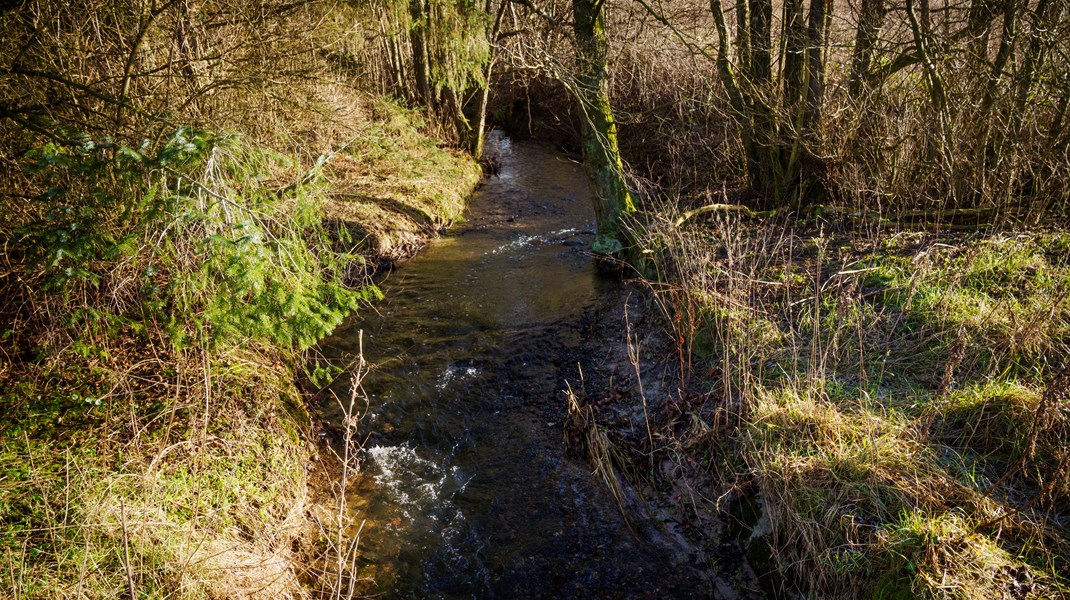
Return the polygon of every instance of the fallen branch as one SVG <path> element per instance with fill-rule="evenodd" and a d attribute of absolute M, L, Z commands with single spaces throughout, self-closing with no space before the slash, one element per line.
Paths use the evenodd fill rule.
<path fill-rule="evenodd" d="M 674 222 L 674 226 L 678 227 L 688 220 L 694 217 L 713 212 L 733 212 L 740 213 L 750 218 L 765 217 L 776 215 L 776 210 L 760 211 L 754 211 L 744 205 L 716 203 L 699 207 L 685 212 L 678 217 Z"/>

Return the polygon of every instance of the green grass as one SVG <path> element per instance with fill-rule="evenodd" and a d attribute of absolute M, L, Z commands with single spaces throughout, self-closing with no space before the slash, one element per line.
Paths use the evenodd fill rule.
<path fill-rule="evenodd" d="M 819 597 L 1045 598 L 1070 593 L 1067 566 L 1057 558 L 1070 550 L 1070 532 L 1065 530 L 1070 484 L 1064 461 L 1070 439 L 1070 415 L 1062 405 L 1037 418 L 1045 390 L 1070 354 L 1070 234 L 1048 232 L 947 237 L 909 233 L 868 237 L 781 234 L 785 225 L 724 220 L 709 226 L 647 232 L 663 263 L 673 265 L 662 303 L 675 330 L 688 336 L 692 371 L 710 378 L 705 384 L 713 410 L 738 412 L 730 441 L 712 445 L 684 438 L 677 450 L 698 462 L 711 461 L 740 483 L 754 482 L 772 528 L 768 540 L 775 584 Z"/>
<path fill-rule="evenodd" d="M 80 355 L 59 352 L 36 364 L 8 370 L 0 406 L 7 418 L 0 433 L 0 458 L 5 468 L 0 476 L 0 559 L 3 587 L 24 598 L 85 597 L 127 597 L 128 576 L 142 597 L 256 597 L 262 593 L 284 598 L 301 595 L 290 547 L 303 534 L 308 448 L 303 434 L 309 422 L 295 419 L 292 408 L 300 403 L 287 370 L 249 361 L 262 360 L 252 353 L 208 357 L 210 368 L 191 357 L 136 354 L 127 350 L 90 368 Z M 232 373 L 234 364 L 249 364 L 248 372 Z M 212 395 L 205 400 L 203 386 L 208 385 Z M 182 381 L 199 382 L 188 390 Z"/>
<path fill-rule="evenodd" d="M 419 113 L 379 98 L 368 107 L 373 120 L 362 129 L 341 154 L 326 166 L 326 175 L 331 184 L 330 200 L 325 206 L 328 218 L 339 222 L 348 229 L 361 251 L 385 262 L 396 261 L 410 256 L 441 229 L 462 218 L 466 199 L 479 181 L 482 172 L 474 159 L 455 150 L 443 148 L 421 131 L 422 119 Z"/>
<path fill-rule="evenodd" d="M 421 129 L 417 113 L 351 92 L 352 103 L 365 107 L 343 128 L 357 133 L 341 153 L 339 137 L 327 141 L 323 162 L 282 153 L 250 137 L 186 129 L 134 148 L 86 139 L 83 148 L 41 147 L 29 185 L 61 191 L 65 201 L 6 220 L 0 235 L 6 249 L 0 264 L 0 337 L 0 408 L 7 420 L 0 427 L 0 587 L 22 598 L 126 598 L 132 585 L 140 598 L 297 598 L 333 583 L 317 572 L 331 546 L 315 517 L 306 473 L 311 459 L 310 422 L 296 384 L 308 349 L 362 302 L 379 296 L 365 278 L 368 263 L 402 256 L 391 236 L 415 247 L 458 216 L 480 173 L 475 161 L 439 147 Z M 367 240 L 349 234 L 363 227 Z"/>

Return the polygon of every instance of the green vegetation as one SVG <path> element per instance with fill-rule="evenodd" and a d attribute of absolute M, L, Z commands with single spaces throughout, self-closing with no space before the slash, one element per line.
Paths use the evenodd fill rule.
<path fill-rule="evenodd" d="M 477 159 L 483 155 L 490 81 L 494 59 L 493 43 L 499 34 L 503 13 L 509 2 L 499 2 L 496 9 L 492 0 L 481 3 L 470 0 L 376 0 L 365 4 L 360 13 L 363 24 L 377 40 L 377 49 L 362 56 L 353 57 L 355 61 L 372 63 L 381 58 L 383 68 L 369 74 L 383 92 L 424 108 L 442 137 L 468 149 Z"/>
<path fill-rule="evenodd" d="M 18 597 L 260 597 L 341 596 L 346 543 L 329 538 L 308 493 L 309 422 L 297 381 L 320 379 L 304 354 L 360 305 L 381 295 L 367 277 L 374 268 L 409 256 L 463 213 L 464 197 L 476 186 L 488 113 L 520 132 L 545 135 L 583 152 L 598 218 L 594 252 L 629 257 L 654 283 L 680 365 L 680 397 L 643 400 L 646 441 L 632 446 L 651 467 L 665 457 L 700 468 L 710 485 L 687 500 L 715 514 L 732 504 L 760 506 L 769 531 L 749 527 L 747 549 L 772 586 L 814 597 L 1057 597 L 1070 594 L 1070 408 L 1070 240 L 1065 227 L 1070 186 L 1070 11 L 1059 1 L 795 0 L 674 1 L 564 0 L 184 1 L 33 0 L 0 7 L 0 405 L 0 581 Z M 595 408 L 575 403 L 590 455 L 603 464 L 625 461 Z M 619 479 L 603 470 L 618 500 L 625 494 Z M 334 492 L 344 494 L 351 460 Z"/>
<path fill-rule="evenodd" d="M 328 219 L 342 225 L 362 253 L 381 261 L 391 262 L 410 257 L 434 234 L 463 217 L 466 196 L 477 185 L 481 172 L 475 162 L 461 153 L 440 148 L 433 139 L 421 133 L 422 120 L 419 113 L 380 99 L 371 106 L 372 123 L 325 167 L 325 178 L 329 182 L 324 207 Z"/>
<path fill-rule="evenodd" d="M 733 422 L 727 440 L 713 446 L 702 439 L 709 426 L 667 444 L 708 461 L 709 468 L 741 489 L 754 485 L 772 529 L 765 539 L 773 553 L 776 586 L 814 590 L 824 597 L 1051 597 L 1067 593 L 1066 565 L 1057 560 L 1070 549 L 1070 534 L 1063 523 L 1070 493 L 1066 443 L 1070 421 L 1064 405 L 1065 371 L 1059 360 L 1070 348 L 1070 267 L 1065 234 L 939 236 L 925 233 L 863 236 L 782 235 L 783 223 L 755 223 L 728 216 L 708 224 L 648 233 L 647 246 L 659 249 L 661 262 L 679 269 L 662 295 L 677 332 L 689 340 L 691 370 L 718 374 L 707 385 L 707 399 L 691 414 L 707 423 Z"/>
<path fill-rule="evenodd" d="M 111 597 L 132 585 L 148 594 L 226 597 L 301 596 L 293 545 L 310 535 L 305 518 L 309 420 L 293 381 L 304 351 L 378 290 L 351 279 L 351 272 L 363 273 L 365 258 L 339 246 L 363 251 L 373 258 L 401 256 L 381 232 L 408 227 L 413 245 L 434 232 L 423 221 L 454 219 L 478 172 L 471 162 L 437 149 L 408 125 L 403 112 L 369 130 L 364 159 L 345 170 L 342 161 L 332 163 L 330 174 L 355 184 L 328 188 L 323 175 L 281 189 L 273 184 L 296 172 L 294 161 L 241 139 L 181 128 L 157 148 L 149 141 L 136 149 L 82 139 L 76 148 L 45 146 L 28 154 L 38 167 L 35 183 L 63 202 L 49 203 L 4 233 L 4 244 L 26 251 L 11 255 L 2 280 L 6 296 L 22 301 L 5 303 L 2 408 L 9 421 L 0 437 L 5 470 L 0 496 L 5 586 L 25 597 L 47 597 L 76 588 L 91 597 Z M 408 171 L 392 180 L 439 178 L 441 192 L 430 196 L 405 187 L 366 203 L 379 209 L 369 215 L 336 209 L 331 194 L 384 188 L 360 184 L 358 178 L 393 173 L 399 156 L 408 162 Z M 362 226 L 376 232 L 360 245 L 346 232 Z M 386 202 L 423 207 L 420 215 Z M 344 219 L 345 227 L 328 228 L 329 219 Z"/>
<path fill-rule="evenodd" d="M 65 353 L 29 372 L 9 372 L 14 382 L 0 400 L 8 420 L 0 438 L 0 450 L 5 466 L 0 498 L 2 560 L 7 571 L 4 588 L 30 599 L 81 593 L 82 597 L 124 597 L 130 586 L 149 597 L 179 595 L 194 597 L 291 597 L 301 595 L 290 547 L 306 528 L 302 509 L 307 503 L 303 409 L 283 369 L 259 363 L 262 357 L 237 351 L 213 356 L 209 365 L 197 365 L 195 356 L 174 357 L 160 365 L 127 347 L 123 360 L 96 361 L 88 369 L 82 356 Z M 210 373 L 211 401 L 206 410 L 200 389 L 184 391 L 180 382 Z"/>
<path fill-rule="evenodd" d="M 5 417 L 0 436 L 0 588 L 20 598 L 90 597 L 247 598 L 302 597 L 335 584 L 338 573 L 320 573 L 329 534 L 310 514 L 309 461 L 314 451 L 304 399 L 296 384 L 305 376 L 306 351 L 361 305 L 382 295 L 367 279 L 373 265 L 406 257 L 460 213 L 480 173 L 474 159 L 436 145 L 416 111 L 402 108 L 340 70 L 306 40 L 329 46 L 344 41 L 346 29 L 330 26 L 343 7 L 264 4 L 250 14 L 234 6 L 167 3 L 146 14 L 138 3 L 101 6 L 37 4 L 0 15 L 5 49 L 2 75 L 4 194 L 0 204 L 0 409 Z M 214 46 L 226 40 L 231 63 L 202 70 Z M 57 29 L 35 29 L 34 22 L 55 22 Z M 153 78 L 163 68 L 172 76 L 165 83 Z M 123 30 L 140 32 L 136 40 L 126 39 Z"/>

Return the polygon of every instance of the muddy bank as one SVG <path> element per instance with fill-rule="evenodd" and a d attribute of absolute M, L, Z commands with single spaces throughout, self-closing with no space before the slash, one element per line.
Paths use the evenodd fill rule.
<path fill-rule="evenodd" d="M 682 446 L 682 440 L 700 437 L 717 444 L 716 416 L 702 410 L 702 387 L 685 381 L 691 366 L 680 362 L 681 354 L 648 287 L 637 279 L 623 282 L 618 293 L 606 296 L 584 316 L 585 350 L 582 359 L 584 378 L 582 387 L 575 387 L 575 402 L 564 426 L 565 441 L 573 459 L 586 462 L 619 482 L 621 502 L 631 528 L 643 536 L 658 540 L 676 553 L 674 559 L 702 572 L 711 598 L 765 598 L 762 588 L 746 556 L 749 539 L 756 520 L 738 510 L 742 492 L 729 486 L 710 465 L 693 459 L 694 453 Z"/>

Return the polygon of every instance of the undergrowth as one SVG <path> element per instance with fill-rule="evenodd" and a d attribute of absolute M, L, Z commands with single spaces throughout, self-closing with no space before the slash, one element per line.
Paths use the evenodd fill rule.
<path fill-rule="evenodd" d="M 412 218 L 390 204 L 371 218 L 334 213 L 333 196 L 363 189 L 358 176 L 383 181 L 401 159 L 409 164 L 404 182 L 439 177 L 443 190 L 432 193 L 413 185 L 393 193 L 397 204 L 422 205 L 428 221 L 454 219 L 479 170 L 473 163 L 434 146 L 407 119 L 415 116 L 383 101 L 379 105 L 395 117 L 367 115 L 364 134 L 339 153 L 326 153 L 310 165 L 239 135 L 179 127 L 134 144 L 57 129 L 56 139 L 25 151 L 21 197 L 8 197 L 0 241 L 6 250 L 0 264 L 0 409 L 9 417 L 0 434 L 4 471 L 0 480 L 0 578 L 17 597 L 131 597 L 225 598 L 300 597 L 330 582 L 314 569 L 330 546 L 308 518 L 309 419 L 295 382 L 305 363 L 304 353 L 360 305 L 381 295 L 366 279 L 379 237 L 353 238 L 361 226 L 386 228 Z"/>
<path fill-rule="evenodd" d="M 295 161 L 240 139 L 181 127 L 158 142 L 147 140 L 135 147 L 78 134 L 65 144 L 46 143 L 25 154 L 33 193 L 19 222 L 1 232 L 7 252 L 3 275 L 3 409 L 10 419 L 0 438 L 6 469 L 0 494 L 6 587 L 21 597 L 110 597 L 120 594 L 237 597 L 300 595 L 290 549 L 300 530 L 305 493 L 303 412 L 290 373 L 303 351 L 338 324 L 357 305 L 379 293 L 372 287 L 351 287 L 342 279 L 349 264 L 361 258 L 334 251 L 317 201 L 322 186 L 316 182 L 287 187 L 274 185 L 295 172 Z"/>
<path fill-rule="evenodd" d="M 748 488 L 760 501 L 771 532 L 743 539 L 763 577 L 775 595 L 797 590 L 818 597 L 1050 598 L 1070 592 L 1070 533 L 1065 526 L 1070 499 L 1070 415 L 1067 358 L 1070 347 L 1070 236 L 1060 231 L 1034 231 L 1015 234 L 942 234 L 849 227 L 827 222 L 788 222 L 724 216 L 678 226 L 672 211 L 652 215 L 643 228 L 645 255 L 660 269 L 655 290 L 700 398 L 661 430 L 663 442 L 709 470 L 724 487 L 709 491 L 709 498 L 742 497 Z"/>
<path fill-rule="evenodd" d="M 439 227 L 457 218 L 480 172 L 474 160 L 434 144 L 419 114 L 371 92 L 363 7 L 337 2 L 106 2 L 78 0 L 65 3 L 31 1 L 0 12 L 0 322 L 0 471 L 0 589 L 17 598 L 285 598 L 337 592 L 341 571 L 319 572 L 338 541 L 309 515 L 315 502 L 308 490 L 311 427 L 297 383 L 323 375 L 307 359 L 306 352 L 357 307 L 380 295 L 368 278 L 375 264 L 408 256 Z"/>

